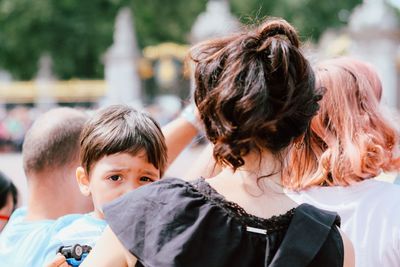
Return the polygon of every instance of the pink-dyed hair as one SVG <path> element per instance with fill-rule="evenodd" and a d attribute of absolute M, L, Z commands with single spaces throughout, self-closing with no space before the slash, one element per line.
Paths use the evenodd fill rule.
<path fill-rule="evenodd" d="M 398 156 L 399 142 L 399 133 L 386 114 L 382 110 L 379 104 L 382 93 L 382 85 L 376 72 L 369 64 L 350 58 L 340 58 L 321 62 L 315 69 L 317 88 L 324 89 L 325 93 L 320 103 L 320 109 L 317 115 L 311 120 L 311 131 L 289 151 L 288 166 L 292 166 L 283 177 L 284 186 L 297 190 L 315 186 L 325 185 L 330 186 L 346 186 L 356 182 L 375 177 L 382 171 L 398 171 L 400 167 L 400 161 Z"/>

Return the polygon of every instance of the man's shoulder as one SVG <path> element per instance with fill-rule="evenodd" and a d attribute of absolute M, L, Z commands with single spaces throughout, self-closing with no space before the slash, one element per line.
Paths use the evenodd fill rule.
<path fill-rule="evenodd" d="M 106 225 L 106 224 L 105 220 L 103 220 L 95 218 L 89 213 L 90 214 L 69 214 L 61 217 L 56 220 L 55 228 L 59 231 L 69 228 L 73 228 L 76 227 L 80 228 L 89 227 L 94 227 Z"/>
<path fill-rule="evenodd" d="M 15 222 L 19 222 L 24 220 L 26 216 L 27 212 L 27 208 L 25 207 L 21 207 L 17 209 L 11 214 L 11 216 L 9 222 L 10 223 Z"/>
<path fill-rule="evenodd" d="M 91 236 L 92 235 L 100 235 L 101 233 L 107 225 L 105 221 L 100 219 L 94 218 L 89 214 L 73 214 L 67 215 L 62 217 L 57 220 L 55 228 L 56 229 L 54 237 L 56 239 L 66 240 L 75 237 L 83 237 L 87 235 Z"/>
<path fill-rule="evenodd" d="M 13 214 L 0 236 L 0 242 L 3 242 L 5 240 L 12 240 L 17 241 L 20 237 L 22 241 L 23 240 L 32 235 L 33 236 L 39 237 L 42 235 L 47 235 L 51 231 L 55 221 L 51 220 L 25 221 L 25 214 L 23 210 L 16 210 Z"/>
<path fill-rule="evenodd" d="M 52 234 L 52 226 L 54 222 L 48 220 L 28 222 L 23 220 L 12 220 L 6 227 L 0 236 L 0 262 L 8 264 L 5 266 L 35 266 L 35 263 L 41 261 L 43 256 L 41 252 L 47 245 L 50 237 Z"/>
<path fill-rule="evenodd" d="M 85 214 L 70 214 L 59 217 L 55 222 L 55 227 L 58 231 L 63 229 L 83 219 L 84 215 Z"/>

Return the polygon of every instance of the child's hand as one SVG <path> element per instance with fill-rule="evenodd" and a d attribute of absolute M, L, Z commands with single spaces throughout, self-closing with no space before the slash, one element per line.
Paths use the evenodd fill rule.
<path fill-rule="evenodd" d="M 57 254 L 52 262 L 47 265 L 46 267 L 66 267 L 71 266 L 66 262 L 66 258 L 60 253 L 57 253 Z"/>

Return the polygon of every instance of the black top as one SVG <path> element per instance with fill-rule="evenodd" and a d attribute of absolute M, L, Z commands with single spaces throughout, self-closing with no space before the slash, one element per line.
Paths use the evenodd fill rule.
<path fill-rule="evenodd" d="M 334 213 L 321 210 L 305 203 L 282 215 L 264 219 L 248 214 L 237 204 L 227 200 L 210 186 L 203 178 L 190 182 L 172 178 L 162 180 L 139 188 L 114 201 L 104 208 L 105 217 L 110 226 L 121 242 L 138 260 L 137 266 L 154 267 L 243 267 L 247 266 L 290 267 L 322 266 L 327 267 L 343 267 L 343 243 L 337 227 L 341 219 Z"/>

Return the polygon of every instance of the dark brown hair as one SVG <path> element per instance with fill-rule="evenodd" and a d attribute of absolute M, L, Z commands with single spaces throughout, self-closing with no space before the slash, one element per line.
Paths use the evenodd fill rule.
<path fill-rule="evenodd" d="M 195 64 L 195 101 L 206 130 L 207 137 L 214 145 L 214 156 L 217 162 L 230 166 L 236 169 L 244 164 L 243 157 L 253 150 L 260 151 L 266 148 L 276 155 L 292 143 L 294 139 L 305 133 L 309 126 L 310 120 L 316 113 L 318 109 L 318 101 L 322 96 L 315 91 L 314 75 L 309 63 L 299 49 L 299 40 L 295 29 L 283 19 L 269 19 L 259 26 L 228 37 L 207 41 L 192 48 L 191 57 Z"/>
<path fill-rule="evenodd" d="M 79 150 L 79 137 L 87 117 L 83 112 L 69 108 L 58 108 L 49 111 L 37 118 L 34 123 L 25 136 L 22 153 L 23 157 L 23 166 L 26 174 L 35 173 L 47 170 L 51 171 L 57 168 L 68 167 L 72 163 L 76 161 L 78 166 Z"/>
<path fill-rule="evenodd" d="M 81 165 L 88 174 L 93 164 L 105 156 L 125 152 L 135 156 L 142 151 L 146 152 L 148 162 L 154 165 L 160 172 L 161 177 L 165 170 L 167 162 L 167 150 L 163 134 L 157 122 L 149 116 L 128 106 L 120 105 L 113 105 L 98 111 L 87 123 L 82 131 L 80 145 L 81 143 L 80 156 Z"/>

